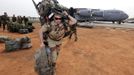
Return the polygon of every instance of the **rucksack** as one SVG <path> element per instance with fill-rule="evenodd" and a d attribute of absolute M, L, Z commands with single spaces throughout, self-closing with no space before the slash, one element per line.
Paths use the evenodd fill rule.
<path fill-rule="evenodd" d="M 5 49 L 7 52 L 11 51 L 15 51 L 21 49 L 28 49 L 32 47 L 31 40 L 29 37 L 21 37 L 23 38 L 18 38 L 6 41 L 5 44 Z"/>
<path fill-rule="evenodd" d="M 29 32 L 29 30 L 27 29 L 19 29 L 19 33 L 22 34 L 28 34 Z"/>
<path fill-rule="evenodd" d="M 39 48 L 35 55 L 35 71 L 40 75 L 54 75 L 54 67 L 52 65 L 52 56 L 50 52 L 48 51 L 49 47 L 44 47 L 46 48 L 42 47 L 44 48 Z"/>
<path fill-rule="evenodd" d="M 10 41 L 6 41 L 5 44 L 5 50 L 9 52 L 10 51 L 14 51 L 20 49 L 20 43 L 18 41 L 14 40 L 8 40 Z"/>
<path fill-rule="evenodd" d="M 9 41 L 11 39 L 7 36 L 0 36 L 0 43 L 5 43 L 5 41 Z"/>

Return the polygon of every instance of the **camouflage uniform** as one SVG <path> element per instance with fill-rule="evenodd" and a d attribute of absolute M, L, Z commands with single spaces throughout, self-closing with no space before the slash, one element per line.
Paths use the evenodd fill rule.
<path fill-rule="evenodd" d="M 73 17 L 75 17 L 74 14 L 76 11 L 75 9 L 71 7 L 69 10 L 69 14 Z"/>
<path fill-rule="evenodd" d="M 23 18 L 21 16 L 17 16 L 17 22 L 20 24 L 22 24 Z"/>
<path fill-rule="evenodd" d="M 45 40 L 48 42 L 48 46 L 51 48 L 52 56 L 52 62 L 54 62 L 55 63 L 59 53 L 60 49 L 61 42 L 65 34 L 64 26 L 62 24 L 58 25 L 57 25 L 53 22 L 52 21 L 51 25 L 43 25 L 43 32 L 49 31 L 48 36 L 49 37 Z"/>
<path fill-rule="evenodd" d="M 24 16 L 23 17 L 23 21 L 26 26 L 28 22 L 28 18 Z"/>
<path fill-rule="evenodd" d="M 17 20 L 15 16 L 15 14 L 12 18 L 12 22 L 16 22 Z"/>
<path fill-rule="evenodd" d="M 5 30 L 7 23 L 8 25 L 9 19 L 9 18 L 5 12 L 4 14 L 1 19 L 2 19 L 3 29 L 4 30 Z"/>

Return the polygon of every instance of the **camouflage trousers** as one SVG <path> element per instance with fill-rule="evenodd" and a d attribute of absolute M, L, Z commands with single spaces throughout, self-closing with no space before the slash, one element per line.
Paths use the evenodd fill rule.
<path fill-rule="evenodd" d="M 8 23 L 6 22 L 4 22 L 2 23 L 3 27 L 3 32 L 5 30 Z"/>
<path fill-rule="evenodd" d="M 53 64 L 54 62 L 55 64 L 58 57 L 59 53 L 60 50 L 58 46 L 57 46 L 53 48 L 51 48 L 52 60 Z"/>
<path fill-rule="evenodd" d="M 46 51 L 48 55 L 48 62 L 50 66 L 51 64 L 51 67 L 52 75 L 56 75 L 56 71 L 55 73 L 56 69 L 56 63 L 59 53 L 60 49 L 59 51 L 60 47 L 59 49 L 60 46 L 56 45 L 58 46 L 52 48 L 48 48 L 48 50 L 46 47 Z"/>
<path fill-rule="evenodd" d="M 47 40 L 49 48 L 50 46 L 50 51 L 48 52 L 51 52 L 52 58 L 52 62 L 55 63 L 56 63 L 56 61 L 58 57 L 60 51 L 61 41 L 55 41 L 49 38 Z"/>

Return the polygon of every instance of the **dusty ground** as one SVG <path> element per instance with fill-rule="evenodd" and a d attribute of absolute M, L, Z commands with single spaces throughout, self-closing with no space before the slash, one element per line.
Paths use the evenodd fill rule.
<path fill-rule="evenodd" d="M 63 43 L 61 52 L 57 61 L 57 69 L 56 71 L 57 75 L 134 75 L 134 30 L 125 29 L 125 30 L 120 29 L 100 28 L 89 29 L 85 28 L 78 28 L 78 36 L 79 38 L 77 42 L 75 42 L 72 40 L 65 39 Z M 33 46 L 31 49 L 27 50 L 22 50 L 8 53 L 4 52 L 4 44 L 2 43 L 0 43 L 0 75 L 37 75 L 34 71 L 34 52 L 35 54 L 37 48 L 39 48 L 39 40 L 38 31 L 40 27 L 36 24 L 36 28 L 33 33 L 23 35 L 15 33 L 10 33 L 6 31 L 4 33 L 0 27 L 0 35 L 7 35 L 13 37 L 19 37 L 27 35 L 28 36 L 32 38 L 32 42 Z"/>

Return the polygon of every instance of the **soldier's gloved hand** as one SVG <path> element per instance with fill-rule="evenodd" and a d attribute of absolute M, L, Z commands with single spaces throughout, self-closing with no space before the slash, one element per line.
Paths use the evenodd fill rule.
<path fill-rule="evenodd" d="M 62 12 L 67 16 L 68 16 L 68 13 L 65 11 Z"/>
<path fill-rule="evenodd" d="M 44 45 L 47 46 L 48 46 L 48 42 L 44 41 Z"/>

